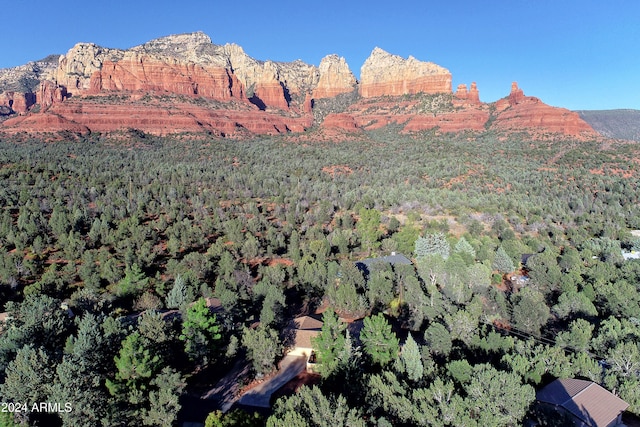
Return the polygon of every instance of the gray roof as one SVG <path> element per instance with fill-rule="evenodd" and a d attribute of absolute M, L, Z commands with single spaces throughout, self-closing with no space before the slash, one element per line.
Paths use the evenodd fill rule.
<path fill-rule="evenodd" d="M 385 263 L 393 265 L 399 264 L 410 265 L 412 264 L 411 260 L 401 254 L 392 254 L 392 255 L 374 258 L 369 258 L 355 262 L 357 266 L 359 264 L 365 267 L 368 272 L 372 266 L 377 263 Z"/>
<path fill-rule="evenodd" d="M 583 422 L 585 426 L 598 427 L 609 426 L 629 405 L 624 401 L 597 384 L 591 381 L 575 379 L 557 379 L 536 393 L 536 400 L 563 408 Z"/>

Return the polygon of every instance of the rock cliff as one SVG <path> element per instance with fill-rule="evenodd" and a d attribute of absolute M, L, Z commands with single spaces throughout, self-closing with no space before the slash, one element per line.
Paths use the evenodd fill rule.
<path fill-rule="evenodd" d="M 321 61 L 319 67 L 319 80 L 313 92 L 313 97 L 317 99 L 327 98 L 331 98 L 343 93 L 351 92 L 355 89 L 357 82 L 355 77 L 349 68 L 344 58 L 333 55 L 324 56 Z"/>
<path fill-rule="evenodd" d="M 0 106 L 6 107 L 9 112 L 14 112 L 20 114 L 26 113 L 36 102 L 36 92 L 41 81 L 49 77 L 56 70 L 58 63 L 58 55 L 51 55 L 41 60 L 32 62 L 21 66 L 5 69 L 0 69 Z"/>
<path fill-rule="evenodd" d="M 406 133 L 438 128 L 440 132 L 483 131 L 490 129 L 502 132 L 525 131 L 560 133 L 573 136 L 596 134 L 576 113 L 546 105 L 536 98 L 526 96 L 515 82 L 509 95 L 493 104 L 481 103 L 477 84 L 459 85 L 453 93 L 451 72 L 441 66 L 410 57 L 406 59 L 375 47 L 361 68 L 361 82 L 357 81 L 344 59 L 334 54 L 323 57 L 318 67 L 297 60 L 289 63 L 254 59 L 236 44 L 215 45 L 205 33 L 198 32 L 159 38 L 127 50 L 106 48 L 90 43 L 77 43 L 66 54 L 12 69 L 0 70 L 0 132 L 108 132 L 132 128 L 160 135 L 183 132 L 204 132 L 221 136 L 243 136 L 253 134 L 298 133 L 315 126 L 337 132 L 344 131 L 351 134 L 392 124 L 400 125 Z"/>
<path fill-rule="evenodd" d="M 395 96 L 420 93 L 421 92 L 429 94 L 438 93 L 451 93 L 451 73 L 446 69 L 434 63 L 423 62 L 411 57 L 405 60 L 399 56 L 391 54 L 381 49 L 376 47 L 361 68 L 360 94 L 364 97 L 375 97 L 388 95 Z"/>

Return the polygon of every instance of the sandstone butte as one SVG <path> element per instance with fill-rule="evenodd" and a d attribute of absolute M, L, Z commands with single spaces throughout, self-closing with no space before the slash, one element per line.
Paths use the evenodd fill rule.
<path fill-rule="evenodd" d="M 215 45 L 207 35 L 200 32 L 163 37 L 127 50 L 105 48 L 89 43 L 79 43 L 58 59 L 57 66 L 39 69 L 35 77 L 40 83 L 35 91 L 6 90 L 0 94 L 0 132 L 55 133 L 65 131 L 80 134 L 136 129 L 150 134 L 205 133 L 227 137 L 243 137 L 258 134 L 300 133 L 313 128 L 331 130 L 331 135 L 352 134 L 393 124 L 401 125 L 404 132 L 417 132 L 437 128 L 441 132 L 484 131 L 488 129 L 509 133 L 527 131 L 537 134 L 561 134 L 573 137 L 597 137 L 597 133 L 573 111 L 548 106 L 535 97 L 529 97 L 513 82 L 509 96 L 491 104 L 481 102 L 477 85 L 459 85 L 453 93 L 451 72 L 441 66 L 410 57 L 406 60 L 376 47 L 361 68 L 361 78 L 358 82 L 344 59 L 336 55 L 325 56 L 317 67 L 298 60 L 290 63 L 257 60 L 247 55 L 241 47 L 233 44 Z M 2 82 L 24 78 L 23 68 L 0 70 L 0 88 L 12 86 Z M 323 108 L 324 114 L 315 114 L 316 108 Z"/>

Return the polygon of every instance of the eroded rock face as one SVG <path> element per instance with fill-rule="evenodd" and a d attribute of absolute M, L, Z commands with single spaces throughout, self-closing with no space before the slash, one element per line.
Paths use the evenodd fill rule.
<path fill-rule="evenodd" d="M 41 60 L 32 62 L 20 66 L 4 69 L 0 69 L 0 106 L 4 106 L 8 108 L 9 114 L 13 112 L 20 114 L 26 113 L 36 102 L 36 94 L 38 91 L 38 86 L 42 80 L 49 78 L 56 70 L 58 63 L 58 55 L 51 55 Z"/>
<path fill-rule="evenodd" d="M 310 116 L 290 117 L 259 110 L 247 103 L 236 103 L 230 109 L 212 109 L 202 105 L 186 102 L 163 103 L 159 99 L 140 102 L 133 98 L 126 100 L 110 101 L 108 97 L 103 98 L 97 97 L 91 100 L 72 98 L 62 103 L 53 103 L 45 113 L 31 114 L 6 120 L 0 129 L 4 132 L 14 133 L 26 130 L 37 133 L 56 132 L 67 130 L 77 133 L 100 132 L 110 132 L 128 129 L 136 129 L 150 134 L 165 135 L 185 132 L 196 133 L 208 133 L 223 137 L 246 136 L 253 134 L 273 134 L 293 132 L 303 132 L 313 124 Z"/>
<path fill-rule="evenodd" d="M 50 81 L 46 80 L 40 84 L 40 89 L 38 98 L 38 102 L 41 106 L 42 111 L 44 112 L 55 103 L 62 102 L 65 98 L 67 94 L 64 86 L 59 86 L 54 83 Z"/>
<path fill-rule="evenodd" d="M 451 75 L 448 70 L 436 64 L 420 61 L 411 56 L 406 60 L 397 55 L 393 55 L 379 48 L 375 48 L 361 68 L 360 94 L 364 97 L 391 96 L 397 96 L 407 94 L 425 93 L 429 94 L 440 93 L 451 93 Z"/>
<path fill-rule="evenodd" d="M 29 108 L 36 103 L 36 94 L 31 92 L 15 92 L 11 91 L 0 95 L 0 106 L 6 107 L 7 111 L 9 112 L 4 115 L 14 112 L 19 114 L 23 114 L 27 112 Z"/>
<path fill-rule="evenodd" d="M 517 83 L 513 81 L 510 93 L 507 97 L 495 102 L 497 114 L 493 127 L 504 132 L 531 131 L 535 133 L 554 133 L 583 138 L 594 138 L 600 135 L 580 117 L 578 113 L 562 108 L 549 106 L 536 97 L 525 96 L 523 90 L 518 87 Z"/>
<path fill-rule="evenodd" d="M 225 101 L 232 99 L 244 99 L 244 90 L 242 85 L 234 75 L 226 68 L 214 66 L 206 66 L 163 59 L 133 52 L 128 52 L 122 60 L 116 62 L 105 61 L 101 69 L 92 74 L 88 92 L 97 93 L 108 91 L 145 92 L 166 92 L 174 94 L 193 96 L 198 95 L 203 97 Z"/>
<path fill-rule="evenodd" d="M 340 94 L 350 92 L 354 90 L 357 83 L 356 79 L 343 57 L 333 54 L 322 58 L 319 67 L 319 78 L 318 83 L 313 92 L 313 97 L 316 99 L 329 98 L 334 97 Z"/>
<path fill-rule="evenodd" d="M 576 113 L 546 105 L 536 98 L 526 96 L 514 82 L 510 94 L 493 105 L 480 102 L 477 84 L 459 85 L 454 94 L 451 88 L 451 74 L 443 67 L 410 57 L 406 59 L 375 48 L 361 69 L 361 83 L 357 82 L 344 59 L 332 54 L 323 58 L 318 67 L 297 60 L 289 63 L 257 60 L 247 55 L 241 47 L 233 44 L 215 45 L 205 33 L 191 33 L 160 38 L 127 50 L 105 48 L 89 43 L 79 43 L 58 59 L 49 58 L 46 65 L 31 65 L 0 71 L 0 105 L 3 115 L 22 113 L 23 117 L 4 118 L 0 130 L 8 132 L 54 132 L 69 130 L 77 133 L 114 131 L 131 128 L 161 135 L 184 132 L 206 132 L 221 136 L 304 132 L 315 124 L 332 132 L 352 132 L 378 128 L 391 124 L 400 125 L 406 133 L 438 128 L 440 132 L 483 131 L 491 129 L 503 132 L 530 130 L 575 136 L 596 134 Z M 41 107 L 38 113 L 29 111 L 37 102 Z M 15 79 L 30 84 L 17 87 Z"/>
<path fill-rule="evenodd" d="M 456 99 L 467 103 L 476 104 L 480 103 L 479 94 L 476 83 L 474 81 L 471 85 L 469 90 L 467 92 L 467 85 L 463 84 L 458 85 L 457 89 L 454 95 Z"/>
<path fill-rule="evenodd" d="M 71 94 L 76 94 L 90 89 L 91 85 L 90 81 L 91 77 L 95 72 L 100 71 L 105 61 L 110 61 L 114 62 L 120 60 L 124 55 L 124 50 L 104 48 L 92 43 L 78 43 L 64 55 L 60 57 L 58 67 L 55 74 L 55 83 L 60 86 L 64 86 Z"/>

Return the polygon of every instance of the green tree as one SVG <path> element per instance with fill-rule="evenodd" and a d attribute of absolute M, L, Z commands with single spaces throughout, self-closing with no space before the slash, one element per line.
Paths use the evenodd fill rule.
<path fill-rule="evenodd" d="M 539 335 L 541 327 L 545 325 L 550 316 L 550 309 L 546 304 L 543 294 L 531 288 L 525 287 L 517 294 L 515 294 L 515 302 L 513 306 L 513 318 L 514 326 L 519 329 L 530 334 Z"/>
<path fill-rule="evenodd" d="M 281 320 L 281 315 L 285 305 L 286 298 L 281 288 L 268 282 L 263 280 L 254 289 L 254 296 L 263 297 L 261 310 L 260 313 L 260 323 L 267 326 L 273 326 Z"/>
<path fill-rule="evenodd" d="M 439 233 L 427 234 L 423 237 L 418 237 L 415 243 L 415 247 L 414 252 L 416 257 L 425 257 L 431 255 L 439 255 L 445 260 L 449 257 L 450 251 L 450 246 L 443 233 L 437 232 Z"/>
<path fill-rule="evenodd" d="M 188 299 L 188 290 L 186 285 L 185 280 L 182 276 L 178 275 L 175 279 L 173 285 L 166 298 L 166 307 L 170 309 L 177 309 L 181 308 L 186 303 L 191 302 Z"/>
<path fill-rule="evenodd" d="M 134 264 L 125 268 L 125 276 L 118 284 L 117 291 L 118 295 L 123 296 L 136 295 L 142 292 L 147 287 L 149 280 L 137 264 Z"/>
<path fill-rule="evenodd" d="M 56 367 L 56 377 L 49 398 L 53 402 L 70 402 L 73 406 L 72 411 L 59 413 L 65 427 L 91 427 L 100 425 L 109 410 L 109 395 L 104 387 L 105 379 L 100 370 L 92 369 L 90 362 L 74 354 L 65 355 L 61 363 Z"/>
<path fill-rule="evenodd" d="M 584 292 L 579 292 L 569 291 L 561 294 L 558 299 L 558 303 L 553 307 L 552 311 L 558 316 L 565 319 L 572 315 L 578 314 L 582 314 L 590 316 L 596 316 L 598 313 L 596 308 L 593 303 Z"/>
<path fill-rule="evenodd" d="M 0 378 L 8 364 L 14 357 L 17 351 L 25 345 L 40 345 L 48 352 L 54 354 L 62 348 L 68 334 L 71 321 L 66 311 L 61 308 L 61 301 L 45 295 L 28 295 L 23 302 L 7 302 L 6 307 L 8 317 L 0 338 Z"/>
<path fill-rule="evenodd" d="M 512 260 L 501 245 L 496 251 L 492 267 L 496 270 L 502 273 L 509 273 L 515 270 L 515 268 Z"/>
<path fill-rule="evenodd" d="M 559 333 L 556 339 L 557 344 L 563 347 L 567 347 L 577 352 L 588 352 L 590 349 L 590 344 L 594 327 L 591 323 L 583 319 L 577 319 L 572 321 L 570 325 L 569 331 Z"/>
<path fill-rule="evenodd" d="M 46 402 L 49 396 L 51 384 L 54 376 L 54 366 L 48 355 L 41 349 L 37 349 L 30 346 L 23 346 L 17 353 L 15 359 L 10 362 L 5 373 L 5 381 L 0 387 L 0 396 L 2 396 L 5 402 L 24 403 L 28 405 L 39 402 Z M 23 414 L 28 419 L 29 413 Z"/>
<path fill-rule="evenodd" d="M 422 356 L 417 344 L 409 332 L 407 339 L 402 347 L 399 357 L 397 361 L 397 365 L 400 371 L 405 373 L 407 377 L 410 381 L 416 382 L 423 378 L 424 371 L 424 367 L 422 363 Z"/>
<path fill-rule="evenodd" d="M 472 245 L 468 242 L 463 235 L 458 241 L 454 247 L 453 252 L 460 255 L 464 260 L 467 265 L 471 265 L 475 260 L 476 252 Z"/>
<path fill-rule="evenodd" d="M 391 326 L 387 321 L 383 314 L 379 314 L 365 318 L 363 328 L 361 332 L 360 338 L 364 347 L 364 351 L 371 359 L 375 363 L 383 366 L 395 359 L 398 354 L 399 348 L 399 343 L 398 339 L 392 330 Z"/>
<path fill-rule="evenodd" d="M 356 231 L 362 243 L 363 248 L 369 253 L 374 249 L 378 248 L 380 244 L 378 241 L 382 234 L 380 227 L 381 214 L 378 210 L 362 208 L 359 212 L 360 217 L 356 225 Z"/>
<path fill-rule="evenodd" d="M 205 427 L 262 427 L 265 425 L 265 421 L 261 415 L 256 412 L 250 414 L 240 409 L 235 409 L 226 413 L 219 410 L 210 413 L 205 420 Z"/>
<path fill-rule="evenodd" d="M 255 371 L 259 375 L 263 375 L 273 370 L 276 359 L 282 354 L 282 346 L 277 332 L 268 326 L 260 325 L 256 329 L 244 328 L 242 334 L 242 344 L 247 350 L 247 357 L 252 361 L 252 365 Z"/>
<path fill-rule="evenodd" d="M 185 386 L 182 377 L 170 367 L 164 367 L 160 373 L 151 381 L 152 388 L 149 393 L 149 407 L 142 410 L 142 421 L 144 425 L 153 426 L 163 426 L 170 427 L 174 425 L 181 407 L 179 402 L 179 398 Z"/>
<path fill-rule="evenodd" d="M 140 333 L 136 331 L 131 334 L 123 341 L 118 355 L 114 358 L 116 369 L 115 380 L 107 379 L 106 383 L 107 387 L 112 395 L 120 398 L 124 397 L 127 402 L 136 405 L 143 403 L 146 398 L 146 393 L 152 378 L 159 370 L 161 363 L 160 356 L 152 353 L 148 342 L 141 337 Z"/>
<path fill-rule="evenodd" d="M 366 295 L 370 307 L 375 310 L 376 309 L 383 310 L 389 307 L 389 305 L 394 298 L 394 292 L 393 273 L 390 269 L 380 268 L 376 268 L 373 266 L 367 285 Z"/>
<path fill-rule="evenodd" d="M 350 408 L 345 398 L 340 395 L 336 397 L 325 396 L 317 386 L 308 387 L 304 386 L 290 397 L 278 400 L 274 409 L 274 413 L 267 421 L 267 427 L 290 427 L 294 426 L 321 427 L 365 427 L 365 422 L 358 410 Z"/>
<path fill-rule="evenodd" d="M 323 325 L 320 333 L 315 337 L 311 339 L 312 345 L 316 352 L 319 364 L 317 370 L 325 379 L 336 371 L 340 366 L 342 362 L 341 354 L 345 346 L 346 339 L 344 333 L 345 329 L 345 325 L 339 321 L 338 316 L 330 308 L 323 313 Z"/>
<path fill-rule="evenodd" d="M 530 385 L 521 383 L 517 375 L 507 372 L 497 370 L 489 365 L 476 365 L 473 370 L 473 374 L 469 383 L 465 388 L 467 395 L 466 400 L 473 413 L 477 416 L 478 426 L 503 426 L 518 425 L 523 419 L 528 409 L 535 399 L 535 390 Z M 504 392 L 509 389 L 509 393 Z"/>
<path fill-rule="evenodd" d="M 448 331 L 446 327 L 439 323 L 436 322 L 429 325 L 424 334 L 424 338 L 431 353 L 438 355 L 448 356 L 452 349 L 452 340 L 450 332 Z"/>
<path fill-rule="evenodd" d="M 527 262 L 527 267 L 531 281 L 531 286 L 534 286 L 544 293 L 557 290 L 561 282 L 562 274 L 561 270 L 557 262 L 557 257 L 555 252 L 547 248 L 544 252 L 536 254 L 530 257 Z"/>
<path fill-rule="evenodd" d="M 221 339 L 220 328 L 217 322 L 216 315 L 211 312 L 204 298 L 200 298 L 188 308 L 182 326 L 182 332 L 179 338 L 185 342 L 185 351 L 192 360 L 205 365 L 210 362 L 216 351 L 216 342 Z"/>

